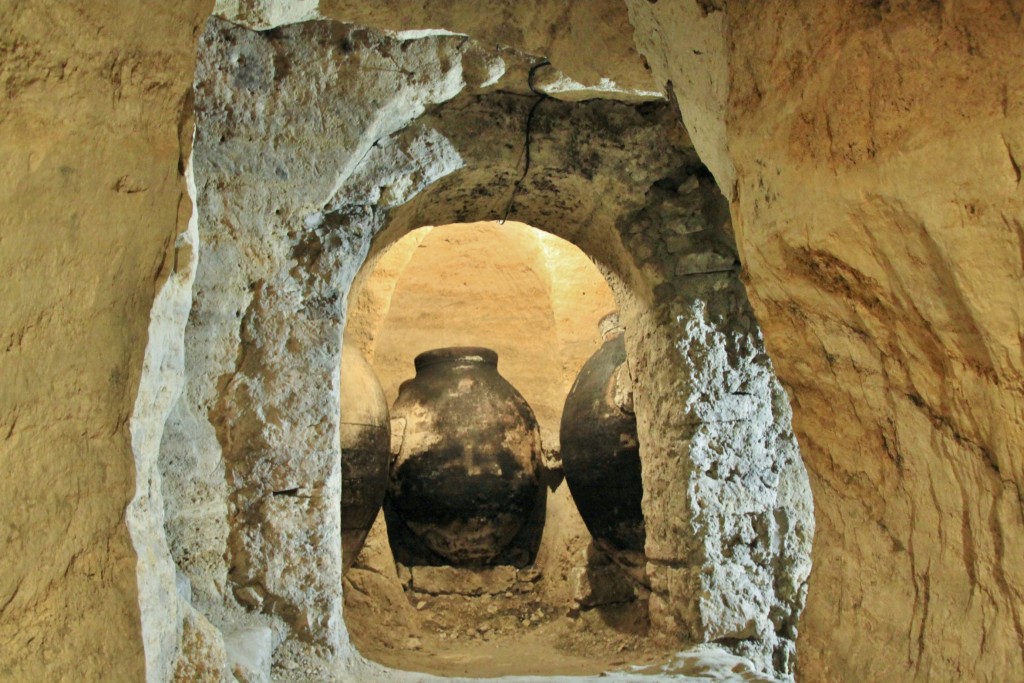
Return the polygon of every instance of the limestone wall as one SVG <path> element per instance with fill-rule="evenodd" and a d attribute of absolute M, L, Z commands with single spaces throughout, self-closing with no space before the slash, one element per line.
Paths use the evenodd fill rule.
<path fill-rule="evenodd" d="M 2 3 L 4 31 L 0 43 L 0 155 L 4 159 L 0 175 L 0 529 L 0 679 L 18 681 L 97 680 L 144 680 L 145 670 L 136 570 L 137 558 L 124 516 L 137 488 L 144 499 L 152 482 L 135 467 L 133 413 L 140 387 L 153 299 L 167 281 L 188 267 L 188 250 L 178 253 L 175 238 L 185 231 L 192 210 L 182 174 L 190 143 L 189 94 L 195 62 L 195 38 L 213 2 L 122 3 L 87 0 L 56 3 Z"/>
<path fill-rule="evenodd" d="M 380 0 L 370 3 L 357 0 L 246 0 L 218 0 L 216 10 L 218 15 L 238 24 L 257 29 L 263 29 L 315 18 L 325 18 L 370 27 L 406 38 L 448 34 L 467 35 L 490 47 L 504 46 L 549 59 L 560 74 L 541 74 L 538 84 L 574 99 L 600 96 L 627 99 L 660 97 L 660 90 L 633 42 L 625 4 L 618 0 L 545 0 L 541 2 L 479 2 L 475 0 L 428 0 L 411 4 L 402 0 Z"/>
<path fill-rule="evenodd" d="M 672 80 L 696 146 L 725 188 L 734 187 L 732 210 L 748 288 L 774 362 L 793 400 L 794 423 L 815 491 L 818 530 L 808 607 L 801 630 L 800 670 L 807 681 L 1010 680 L 1024 676 L 1021 482 L 1024 435 L 1024 320 L 1021 159 L 1024 154 L 1024 32 L 1021 3 L 696 2 L 652 3 L 630 0 L 631 16 L 643 49 L 660 81 Z M 697 84 L 680 93 L 679 83 Z"/>

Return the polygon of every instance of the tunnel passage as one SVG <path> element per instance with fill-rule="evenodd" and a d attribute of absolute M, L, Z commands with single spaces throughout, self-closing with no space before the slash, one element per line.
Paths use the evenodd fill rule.
<path fill-rule="evenodd" d="M 651 629 L 681 643 L 719 642 L 779 675 L 791 671 L 797 621 L 806 590 L 813 522 L 809 487 L 792 435 L 786 397 L 775 379 L 741 283 L 724 200 L 694 151 L 668 102 L 564 101 L 539 97 L 526 82 L 536 57 L 487 48 L 454 35 L 401 39 L 331 22 L 310 22 L 259 33 L 211 19 L 201 42 L 197 73 L 195 162 L 200 254 L 186 339 L 186 389 L 168 421 L 160 456 L 168 543 L 193 610 L 266 628 L 278 663 L 310 644 L 338 654 L 347 647 L 342 588 L 338 366 L 353 281 L 363 263 L 419 226 L 505 218 L 545 227 L 601 264 L 616 293 L 634 373 L 637 429 L 643 452 L 645 551 Z"/>

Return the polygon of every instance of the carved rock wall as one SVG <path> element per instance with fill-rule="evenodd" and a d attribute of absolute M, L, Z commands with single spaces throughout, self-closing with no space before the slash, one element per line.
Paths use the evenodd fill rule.
<path fill-rule="evenodd" d="M 149 327 L 155 297 L 167 281 L 187 279 L 188 250 L 177 253 L 176 237 L 185 232 L 192 209 L 183 175 L 191 138 L 189 92 L 195 66 L 195 36 L 212 3 L 192 1 L 143 5 L 91 1 L 53 3 L 4 3 L 0 58 L 0 177 L 0 489 L 0 680 L 144 680 L 146 669 L 139 605 L 154 596 L 152 583 L 137 583 L 137 559 L 125 513 L 130 500 L 147 501 L 152 483 L 147 475 L 157 449 L 132 452 L 140 432 L 133 416 L 137 396 L 152 395 L 154 371 L 143 369 L 148 341 L 157 359 L 175 335 L 146 339 L 167 330 L 165 318 Z"/>
<path fill-rule="evenodd" d="M 264 29 L 305 20 L 321 18 L 370 27 L 406 38 L 449 34 L 469 36 L 487 46 L 508 46 L 525 53 L 547 57 L 561 74 L 543 83 L 576 99 L 602 95 L 620 98 L 659 96 L 660 91 L 633 42 L 626 7 L 620 0 L 587 0 L 481 3 L 474 0 L 428 0 L 412 3 L 401 0 L 385 0 L 369 3 L 352 0 L 290 0 L 219 0 L 215 9 L 218 16 L 254 29 Z"/>
<path fill-rule="evenodd" d="M 1009 679 L 1023 676 L 1022 597 L 1024 590 L 1021 445 L 1024 441 L 1024 289 L 1024 197 L 1020 171 L 1024 150 L 1024 47 L 1021 2 L 880 3 L 682 2 L 629 2 L 642 48 L 661 80 L 700 82 L 710 71 L 719 74 L 717 86 L 679 95 L 684 120 L 703 156 L 725 188 L 734 187 L 732 209 L 746 281 L 776 367 L 793 400 L 794 423 L 815 491 L 818 530 L 808 607 L 801 630 L 800 671 L 807 681 Z M 663 39 L 685 20 L 691 27 L 674 43 Z"/>

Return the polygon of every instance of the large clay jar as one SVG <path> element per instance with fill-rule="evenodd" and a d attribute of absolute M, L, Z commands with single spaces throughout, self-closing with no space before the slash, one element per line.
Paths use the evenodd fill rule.
<path fill-rule="evenodd" d="M 621 559 L 626 554 L 644 552 L 645 528 L 641 505 L 643 491 L 636 421 L 632 401 L 632 385 L 626 360 L 623 328 L 619 326 L 617 313 L 602 318 L 603 345 L 583 366 L 564 404 L 560 432 L 563 468 L 567 484 L 586 526 L 600 547 L 617 555 L 614 559 Z"/>
<path fill-rule="evenodd" d="M 350 567 L 360 551 L 382 505 L 387 489 L 390 465 L 390 423 L 386 399 L 376 375 L 353 343 L 343 344 L 341 368 L 341 461 L 342 483 L 341 506 L 342 555 L 344 571 Z"/>
<path fill-rule="evenodd" d="M 530 515 L 539 488 L 534 465 L 541 449 L 539 428 L 531 408 L 517 390 L 497 372 L 497 354 L 488 348 L 456 347 L 428 351 L 415 358 L 416 377 L 403 383 L 392 409 L 393 427 L 402 440 L 392 471 L 389 493 L 393 507 L 401 519 L 430 549 L 455 564 L 484 563 L 496 556 L 513 538 Z"/>

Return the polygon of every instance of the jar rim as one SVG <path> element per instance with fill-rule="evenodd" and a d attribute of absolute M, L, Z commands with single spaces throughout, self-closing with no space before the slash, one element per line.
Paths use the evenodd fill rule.
<path fill-rule="evenodd" d="M 414 366 L 417 371 L 429 366 L 440 363 L 480 364 L 496 366 L 498 359 L 498 352 L 485 347 L 462 346 L 458 347 L 449 347 L 434 349 L 418 354 L 414 360 Z"/>
<path fill-rule="evenodd" d="M 598 328 L 603 339 L 607 340 L 624 333 L 624 326 L 620 321 L 618 309 L 605 314 L 599 321 Z"/>

